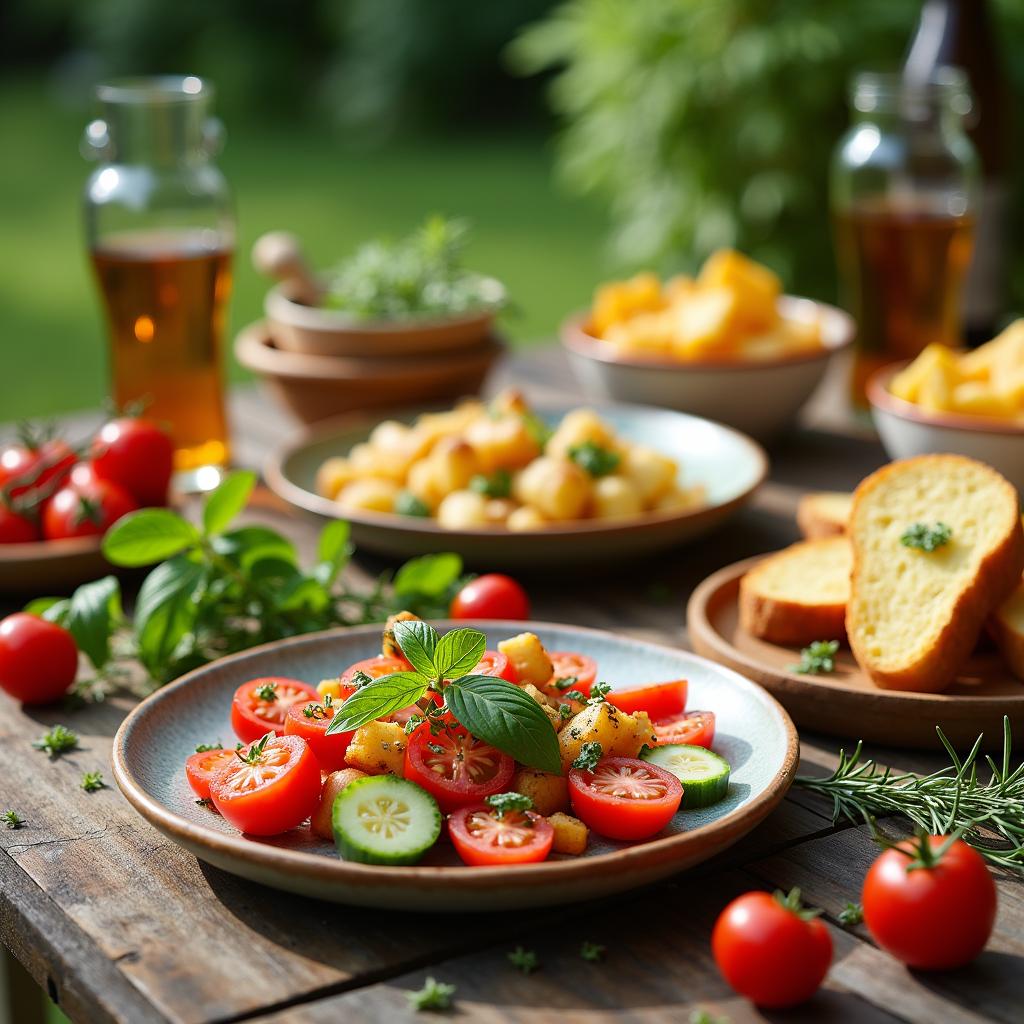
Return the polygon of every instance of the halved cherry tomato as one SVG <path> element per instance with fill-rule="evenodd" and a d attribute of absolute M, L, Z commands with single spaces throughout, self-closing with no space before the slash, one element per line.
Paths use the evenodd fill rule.
<path fill-rule="evenodd" d="M 210 782 L 210 796 L 215 806 L 227 821 L 242 832 L 263 836 L 275 835 L 294 827 L 313 814 L 319 802 L 321 791 L 321 775 L 317 761 L 305 740 L 297 736 L 270 736 L 260 751 L 261 740 L 235 753 L 235 757 L 216 773 Z"/>
<path fill-rule="evenodd" d="M 255 742 L 270 731 L 283 735 L 288 708 L 294 703 L 300 701 L 304 703 L 319 698 L 317 690 L 301 681 L 280 677 L 265 677 L 251 680 L 241 685 L 234 694 L 231 713 L 232 728 L 239 739 L 247 743 Z"/>
<path fill-rule="evenodd" d="M 235 758 L 235 750 L 221 748 L 194 753 L 185 761 L 185 771 L 188 782 L 193 790 L 200 799 L 210 799 L 210 783 L 217 772 Z"/>
<path fill-rule="evenodd" d="M 513 683 L 517 682 L 517 674 L 508 657 L 500 652 L 487 649 L 480 661 L 471 673 L 499 677 Z"/>
<path fill-rule="evenodd" d="M 606 696 L 607 701 L 624 712 L 630 714 L 639 711 L 647 712 L 652 721 L 663 720 L 684 711 L 688 684 L 685 678 L 668 682 L 647 684 L 639 686 L 613 689 Z"/>
<path fill-rule="evenodd" d="M 412 733 L 405 752 L 404 763 L 404 777 L 423 787 L 435 797 L 443 813 L 449 813 L 461 807 L 479 803 L 487 796 L 509 790 L 516 763 L 512 758 L 473 736 L 462 727 L 449 721 L 433 735 L 430 722 L 424 722 Z"/>
<path fill-rule="evenodd" d="M 329 773 L 346 767 L 345 755 L 355 731 L 341 732 L 327 735 L 326 731 L 340 703 L 354 692 L 354 688 L 344 687 L 340 697 L 327 707 L 322 701 L 296 702 L 289 707 L 285 718 L 284 735 L 300 735 L 309 745 L 320 766 L 322 772 Z"/>
<path fill-rule="evenodd" d="M 376 679 L 382 676 L 400 672 L 412 671 L 412 665 L 404 659 L 380 655 L 359 661 L 348 667 L 342 674 L 339 679 L 342 688 L 353 688 L 352 679 L 358 671 L 367 675 L 372 679 Z M 404 725 L 413 714 L 419 713 L 419 709 L 413 705 L 395 712 L 388 716 L 390 721 Z"/>
<path fill-rule="evenodd" d="M 674 775 L 655 765 L 631 758 L 606 756 L 599 761 L 593 772 L 577 768 L 571 769 L 568 779 L 571 803 L 577 816 L 596 833 L 613 839 L 641 839 L 654 835 L 665 827 L 679 808 L 683 793 L 682 785 Z"/>
<path fill-rule="evenodd" d="M 466 864 L 474 866 L 515 864 L 543 861 L 550 852 L 555 832 L 546 818 L 532 811 L 506 811 L 501 817 L 485 803 L 459 809 L 448 818 L 449 834 L 457 853 Z"/>
<path fill-rule="evenodd" d="M 589 696 L 591 687 L 596 680 L 597 672 L 597 662 L 582 653 L 553 651 L 549 653 L 553 666 L 553 673 L 548 685 L 552 688 L 558 680 L 573 678 L 576 680 L 567 689 L 577 689 Z"/>
<path fill-rule="evenodd" d="M 656 738 L 656 745 L 675 744 L 687 744 L 712 748 L 715 731 L 715 716 L 713 712 L 705 711 L 685 712 L 654 720 L 653 725 Z"/>

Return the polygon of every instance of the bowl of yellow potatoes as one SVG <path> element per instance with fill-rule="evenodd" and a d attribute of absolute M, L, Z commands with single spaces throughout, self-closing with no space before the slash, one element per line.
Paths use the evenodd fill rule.
<path fill-rule="evenodd" d="M 562 329 L 562 342 L 584 390 L 594 398 L 657 405 L 717 420 L 761 440 L 772 437 L 790 422 L 818 385 L 833 355 L 854 340 L 854 321 L 842 310 L 812 300 L 783 295 L 781 281 L 770 269 L 733 250 L 720 250 L 709 257 L 695 278 L 679 276 L 663 281 L 654 273 L 643 273 L 625 281 L 608 282 L 597 289 L 591 309 L 568 318 Z"/>
<path fill-rule="evenodd" d="M 876 428 L 890 458 L 903 458 L 938 452 L 967 455 L 992 465 L 1024 493 L 1024 318 L 1013 323 L 994 339 L 971 351 L 959 351 L 935 344 L 928 346 L 915 360 L 882 368 L 868 380 L 868 395 Z"/>

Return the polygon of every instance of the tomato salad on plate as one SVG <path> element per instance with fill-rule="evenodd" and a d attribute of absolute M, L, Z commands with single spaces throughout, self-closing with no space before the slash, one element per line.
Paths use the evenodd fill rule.
<path fill-rule="evenodd" d="M 333 840 L 342 858 L 373 865 L 416 864 L 444 835 L 466 865 L 513 865 L 586 852 L 591 833 L 609 840 L 636 841 L 659 835 L 680 809 L 705 808 L 727 796 L 730 764 L 713 750 L 715 713 L 688 709 L 685 679 L 616 687 L 599 681 L 599 665 L 583 652 L 546 650 L 537 635 L 526 631 L 487 650 L 485 634 L 473 628 L 455 629 L 441 636 L 427 623 L 404 611 L 387 621 L 380 655 L 362 660 L 315 687 L 299 680 L 277 677 L 248 680 L 234 693 L 230 715 L 238 746 L 202 745 L 187 760 L 184 773 L 197 798 L 240 831 L 255 836 L 273 836 L 305 823 L 321 838 Z"/>

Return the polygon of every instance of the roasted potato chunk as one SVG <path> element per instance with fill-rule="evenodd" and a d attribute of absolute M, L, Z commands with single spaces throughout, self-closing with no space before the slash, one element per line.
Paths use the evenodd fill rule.
<path fill-rule="evenodd" d="M 522 768 L 513 777 L 512 790 L 531 798 L 534 810 L 545 817 L 568 807 L 569 803 L 567 778 L 530 768 Z"/>
<path fill-rule="evenodd" d="M 557 853 L 580 855 L 585 852 L 587 845 L 589 832 L 583 822 L 567 814 L 560 812 L 556 812 L 547 818 L 554 831 L 552 850 Z"/>
<path fill-rule="evenodd" d="M 651 742 L 653 734 L 649 718 L 645 712 L 639 712 L 633 715 L 626 714 L 605 701 L 587 706 L 564 726 L 559 735 L 563 770 L 568 771 L 585 743 L 597 741 L 601 744 L 604 756 L 636 757 L 643 745 Z"/>
<path fill-rule="evenodd" d="M 356 730 L 346 752 L 346 762 L 350 767 L 359 769 L 369 775 L 388 774 L 403 775 L 404 754 L 407 742 L 403 727 L 395 722 L 372 721 Z"/>
<path fill-rule="evenodd" d="M 508 657 L 517 674 L 520 684 L 532 683 L 537 687 L 541 687 L 549 681 L 553 673 L 553 664 L 538 637 L 534 633 L 525 632 L 498 643 L 498 650 Z"/>

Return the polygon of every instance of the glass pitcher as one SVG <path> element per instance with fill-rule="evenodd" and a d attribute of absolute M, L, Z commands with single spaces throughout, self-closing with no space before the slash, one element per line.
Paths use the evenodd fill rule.
<path fill-rule="evenodd" d="M 175 443 L 176 483 L 185 490 L 215 487 L 231 456 L 224 402 L 222 345 L 234 245 L 234 217 L 228 185 L 211 158 L 219 151 L 222 134 L 219 123 L 208 116 L 213 87 L 195 76 L 122 79 L 97 86 L 101 117 L 87 125 L 82 153 L 100 162 L 85 188 L 86 239 L 105 306 L 110 333 L 113 398 L 119 406 L 143 403 L 146 416 L 169 427 Z"/>
<path fill-rule="evenodd" d="M 855 77 L 851 95 L 854 122 L 835 150 L 831 175 L 831 198 L 840 281 L 844 303 L 856 318 L 858 330 L 852 388 L 854 403 L 864 405 L 866 379 L 882 365 L 915 356 L 932 342 L 955 346 L 961 343 L 961 299 L 973 245 L 978 181 L 978 159 L 964 128 L 964 118 L 972 107 L 966 77 L 961 70 L 944 66 L 928 81 L 912 82 L 897 74 L 862 73 Z"/>

